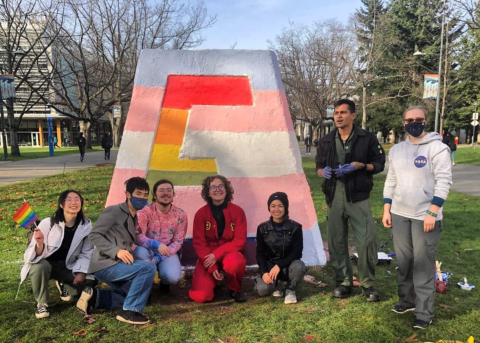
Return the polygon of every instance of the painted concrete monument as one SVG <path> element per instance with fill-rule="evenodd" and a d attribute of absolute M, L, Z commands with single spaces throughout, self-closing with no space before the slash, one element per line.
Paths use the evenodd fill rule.
<path fill-rule="evenodd" d="M 302 224 L 304 240 L 303 260 L 308 265 L 326 264 L 325 255 L 309 186 L 304 175 L 298 146 L 275 54 L 271 51 L 216 50 L 192 51 L 174 51 L 144 50 L 136 70 L 134 90 L 107 202 L 107 206 L 124 201 L 124 181 L 133 176 L 146 177 L 150 185 L 162 178 L 170 179 L 175 185 L 175 204 L 188 212 L 189 222 L 187 237 L 191 237 L 194 213 L 205 203 L 200 195 L 202 179 L 208 175 L 219 174 L 226 176 L 231 182 L 235 192 L 233 201 L 244 209 L 247 217 L 249 241 L 245 250 L 248 262 L 255 264 L 255 238 L 257 225 L 268 219 L 267 200 L 269 195 L 277 191 L 287 192 L 290 202 L 290 217 Z M 183 250 L 187 257 L 193 253 L 186 243 Z"/>

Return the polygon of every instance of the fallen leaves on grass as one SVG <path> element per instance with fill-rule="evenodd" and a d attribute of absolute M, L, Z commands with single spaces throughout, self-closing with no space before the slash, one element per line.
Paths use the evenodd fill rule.
<path fill-rule="evenodd" d="M 447 305 L 443 304 L 439 304 L 439 306 L 443 308 L 448 309 L 452 308 L 452 306 Z"/>
<path fill-rule="evenodd" d="M 85 329 L 82 329 L 78 331 L 74 331 L 73 334 L 78 336 L 82 336 L 82 337 L 86 336 L 87 333 Z"/>
<path fill-rule="evenodd" d="M 418 335 L 414 334 L 413 335 L 407 338 L 406 341 L 408 342 L 412 342 L 417 336 Z"/>
<path fill-rule="evenodd" d="M 311 335 L 308 335 L 304 336 L 304 339 L 308 341 L 309 341 L 316 338 L 315 336 Z"/>
<path fill-rule="evenodd" d="M 102 328 L 97 328 L 93 330 L 94 333 L 98 333 L 101 332 L 106 331 L 106 328 L 104 327 L 100 327 Z"/>
<path fill-rule="evenodd" d="M 85 314 L 84 317 L 86 320 L 87 324 L 92 324 L 96 322 L 96 321 L 93 317 L 93 315 L 89 315 Z"/>

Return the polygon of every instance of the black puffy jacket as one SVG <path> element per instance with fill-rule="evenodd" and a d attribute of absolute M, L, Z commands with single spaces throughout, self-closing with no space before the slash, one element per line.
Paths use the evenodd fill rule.
<path fill-rule="evenodd" d="M 271 270 L 267 267 L 267 261 L 270 261 L 272 264 L 277 265 L 282 269 L 286 268 L 295 260 L 301 259 L 303 250 L 303 240 L 302 225 L 292 220 L 288 219 L 284 221 L 282 231 L 277 231 L 275 230 L 271 219 L 260 224 L 257 229 L 257 263 L 258 261 L 260 276 Z"/>
<path fill-rule="evenodd" d="M 347 201 L 354 203 L 360 201 L 368 199 L 373 186 L 373 174 L 383 172 L 386 158 L 384 151 L 375 135 L 354 125 L 353 128 L 352 144 L 351 148 L 345 157 L 345 164 L 353 162 L 360 162 L 366 164 L 373 164 L 374 171 L 358 170 L 345 176 L 345 185 Z M 338 129 L 335 129 L 320 140 L 317 150 L 316 161 L 316 169 L 323 169 L 328 166 L 335 170 L 335 139 Z M 333 176 L 329 179 L 324 179 L 322 186 L 322 191 L 324 192 L 327 205 L 331 205 L 333 200 L 337 179 Z"/>

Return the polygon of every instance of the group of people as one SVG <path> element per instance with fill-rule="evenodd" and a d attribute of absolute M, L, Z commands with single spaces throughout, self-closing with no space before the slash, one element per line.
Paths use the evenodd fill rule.
<path fill-rule="evenodd" d="M 152 188 L 152 202 L 147 204 L 151 188 L 144 178 L 134 177 L 126 182 L 126 202 L 105 208 L 93 228 L 90 220 L 83 215 L 83 199 L 79 192 L 69 189 L 59 196 L 57 209 L 51 218 L 44 219 L 34 233 L 34 238 L 27 249 L 21 280 L 30 277 L 37 306 L 35 314 L 39 318 L 48 317 L 48 280 L 54 278 L 62 300 L 68 301 L 80 292 L 76 307 L 87 314 L 93 309 L 119 309 L 116 319 L 132 324 L 146 324 L 150 320 L 143 314 L 157 270 L 161 278 L 160 291 L 166 292 L 181 279 L 181 249 L 185 238 L 188 222 L 187 213 L 173 204 L 175 194 L 174 185 L 168 180 L 159 180 Z M 415 312 L 414 328 L 426 329 L 432 321 L 435 292 L 435 262 L 442 225 L 442 206 L 447 197 L 451 183 L 450 150 L 437 133 L 426 133 L 427 112 L 422 106 L 412 106 L 404 112 L 402 122 L 409 136 L 390 150 L 387 179 L 385 183 L 383 224 L 392 230 L 398 265 L 398 303 L 391 310 L 397 313 Z M 358 258 L 358 277 L 368 302 L 380 301 L 380 297 L 374 285 L 377 256 L 377 233 L 370 206 L 370 193 L 373 187 L 373 175 L 384 170 L 386 155 L 374 134 L 355 126 L 355 103 L 343 98 L 335 103 L 334 119 L 336 128 L 319 140 L 316 157 L 317 174 L 324 179 L 322 186 L 327 205 L 327 230 L 330 261 L 335 271 L 336 286 L 332 293 L 335 298 L 349 298 L 353 289 L 353 275 L 348 242 L 348 221 L 351 226 Z M 247 301 L 241 287 L 246 267 L 244 252 L 247 236 L 247 219 L 242 208 L 232 202 L 234 191 L 230 181 L 218 174 L 203 179 L 201 195 L 207 204 L 196 212 L 193 222 L 193 246 L 198 258 L 193 275 L 189 297 L 200 304 L 214 299 L 217 282 L 225 279 L 232 298 L 239 303 Z M 285 304 L 297 303 L 296 288 L 305 275 L 305 265 L 302 261 L 303 242 L 302 225 L 289 217 L 289 202 L 286 192 L 275 192 L 268 197 L 266 204 L 271 217 L 257 227 L 256 256 L 259 274 L 254 287 L 260 296 L 284 297 Z M 98 281 L 108 284 L 111 290 L 94 288 Z"/>

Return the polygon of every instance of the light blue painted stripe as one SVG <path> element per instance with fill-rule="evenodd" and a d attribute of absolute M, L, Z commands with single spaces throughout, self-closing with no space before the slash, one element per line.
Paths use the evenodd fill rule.
<path fill-rule="evenodd" d="M 267 50 L 171 50 L 168 51 L 148 49 L 142 51 L 137 67 L 135 79 L 135 86 L 154 87 L 165 87 L 168 75 L 191 75 L 246 76 L 250 78 L 253 90 L 284 90 L 276 55 L 273 51 Z"/>

